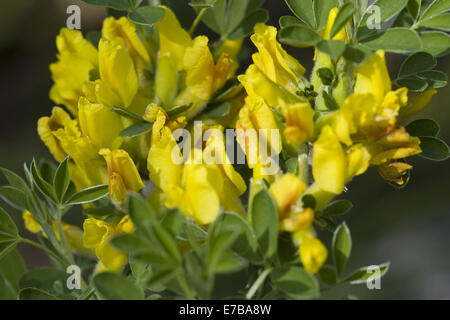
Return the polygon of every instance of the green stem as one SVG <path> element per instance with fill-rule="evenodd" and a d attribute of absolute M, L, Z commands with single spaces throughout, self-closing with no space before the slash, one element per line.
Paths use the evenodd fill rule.
<path fill-rule="evenodd" d="M 252 298 L 259 288 L 263 285 L 265 280 L 272 270 L 272 268 L 268 268 L 263 271 L 256 280 L 246 295 L 246 299 L 248 300 L 252 299 Z"/>
<path fill-rule="evenodd" d="M 182 289 L 185 295 L 188 300 L 195 300 L 195 297 L 189 287 L 184 278 L 180 275 L 179 274 L 176 278 Z"/>
<path fill-rule="evenodd" d="M 203 8 L 199 13 L 191 26 L 189 30 L 189 34 L 192 35 L 194 32 L 197 26 L 200 22 L 203 17 L 208 9 L 209 8 Z"/>
<path fill-rule="evenodd" d="M 60 257 L 52 251 L 38 243 L 34 241 L 24 238 L 19 238 L 20 242 L 22 242 L 31 245 L 40 249 L 48 254 L 54 258 L 64 266 L 64 268 L 67 268 L 69 264 L 66 262 Z"/>

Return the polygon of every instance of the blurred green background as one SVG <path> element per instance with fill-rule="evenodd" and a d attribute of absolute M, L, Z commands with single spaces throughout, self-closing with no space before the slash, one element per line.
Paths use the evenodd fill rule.
<path fill-rule="evenodd" d="M 414 167 L 410 183 L 404 190 L 397 190 L 382 181 L 374 168 L 351 183 L 343 197 L 354 202 L 354 207 L 345 219 L 351 230 L 353 238 L 353 252 L 346 270 L 350 271 L 364 265 L 378 264 L 391 260 L 391 268 L 381 282 L 381 290 L 368 290 L 365 285 L 343 286 L 325 293 L 324 297 L 340 297 L 350 293 L 360 298 L 377 299 L 450 299 L 450 173 L 448 162 L 432 162 L 416 157 L 410 160 Z M 65 26 L 67 17 L 66 10 L 69 5 L 76 4 L 81 7 L 82 31 L 100 30 L 105 13 L 103 9 L 87 6 L 77 0 L 0 0 L 0 141 L 0 165 L 22 174 L 23 162 L 34 158 L 51 157 L 36 133 L 36 122 L 39 117 L 50 113 L 53 104 L 47 96 L 52 83 L 48 67 L 56 58 L 55 38 L 60 28 Z M 450 143 L 450 89 L 442 88 L 425 111 L 421 113 L 420 118 L 432 117 L 441 124 L 441 137 Z M 269 24 L 278 26 L 278 17 L 290 14 L 283 0 L 266 0 L 265 8 L 269 9 L 271 17 Z M 49 265 L 47 258 L 35 249 L 22 245 L 18 249 L 23 253 L 28 267 Z M 184 26 L 189 26 L 194 17 L 194 12 L 187 4 L 187 0 L 172 0 L 172 5 Z M 287 48 L 309 71 L 312 67 L 313 50 Z M 396 75 L 403 57 L 389 54 L 388 58 L 391 75 Z M 1 206 L 8 210 L 21 228 L 24 236 L 34 237 L 23 229 L 20 213 L 1 202 Z M 438 69 L 450 73 L 450 56 L 439 60 Z M 254 47 L 248 42 L 249 53 L 243 55 L 242 66 L 248 65 L 250 54 Z M 80 224 L 81 216 L 76 212 L 69 215 L 70 222 Z M 332 236 L 324 232 L 321 236 L 329 245 Z M 210 34 L 204 26 L 200 26 L 198 32 Z M 2 175 L 0 185 L 6 183 Z"/>

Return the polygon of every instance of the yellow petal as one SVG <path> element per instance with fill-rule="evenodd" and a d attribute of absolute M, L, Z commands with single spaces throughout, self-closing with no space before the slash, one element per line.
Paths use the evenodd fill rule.
<path fill-rule="evenodd" d="M 255 32 L 251 37 L 252 41 L 258 49 L 258 53 L 253 56 L 253 60 L 260 70 L 265 73 L 269 79 L 278 84 L 293 92 L 298 91 L 298 86 L 299 78 L 304 74 L 305 70 L 303 66 L 294 58 L 287 53 L 281 46 L 276 39 L 277 35 L 277 30 L 273 27 L 259 23 L 255 25 Z"/>
<path fill-rule="evenodd" d="M 109 108 L 101 104 L 96 104 L 90 103 L 85 97 L 80 97 L 78 108 L 79 110 L 79 120 L 81 129 L 84 135 L 90 138 L 93 144 L 98 147 L 110 147 L 115 148 L 119 147 L 123 140 L 119 133 L 124 129 L 120 116 Z"/>
<path fill-rule="evenodd" d="M 314 144 L 313 149 L 313 162 L 312 169 L 314 178 L 319 188 L 325 191 L 336 194 L 340 194 L 343 190 L 345 182 L 346 172 L 346 158 L 342 147 L 336 135 L 330 126 L 325 126 L 322 131 L 318 139 Z"/>
<path fill-rule="evenodd" d="M 437 92 L 437 90 L 433 88 L 429 88 L 429 89 L 421 93 L 416 94 L 409 98 L 409 100 L 407 104 L 404 108 L 400 109 L 400 113 L 399 118 L 405 118 L 410 116 L 419 112 L 427 106 L 432 98 Z"/>
<path fill-rule="evenodd" d="M 129 53 L 125 47 L 124 41 L 120 38 L 115 38 L 112 42 L 105 39 L 101 39 L 99 45 L 99 66 L 101 81 L 108 85 L 111 90 L 121 98 L 121 107 L 129 107 L 134 98 L 138 89 L 138 77 L 133 62 Z"/>
<path fill-rule="evenodd" d="M 306 239 L 301 243 L 299 248 L 300 256 L 303 266 L 309 273 L 314 274 L 318 272 L 327 259 L 328 253 L 326 248 L 319 239 L 315 238 L 309 238 L 311 239 Z"/>
<path fill-rule="evenodd" d="M 403 179 L 402 178 L 407 172 L 407 171 L 412 169 L 413 167 L 410 165 L 406 163 L 402 162 L 389 162 L 383 164 L 378 167 L 378 171 L 381 177 L 386 180 L 389 181 L 394 182 L 399 185 L 403 185 L 404 183 Z"/>
<path fill-rule="evenodd" d="M 70 118 L 70 115 L 65 112 L 62 108 L 56 107 L 52 109 L 52 113 L 50 117 L 43 117 L 38 120 L 38 133 L 41 139 L 45 144 L 55 159 L 60 162 L 67 156 L 67 152 L 64 148 L 62 143 L 55 135 L 55 133 L 62 130 L 65 134 L 74 138 L 78 138 L 82 135 L 77 125 L 77 121 Z"/>
<path fill-rule="evenodd" d="M 138 171 L 133 161 L 129 155 L 125 150 L 117 149 L 112 151 L 108 149 L 101 149 L 99 153 L 101 155 L 105 158 L 107 164 L 108 170 L 110 177 L 114 173 L 120 176 L 126 189 L 136 192 L 145 187 L 140 176 Z"/>
<path fill-rule="evenodd" d="M 126 17 L 120 17 L 118 20 L 113 17 L 108 17 L 103 21 L 102 35 L 104 38 L 111 41 L 118 37 L 123 38 L 126 48 L 131 52 L 135 51 L 147 64 L 150 63 L 150 58 L 148 53 L 138 36 L 136 32 L 136 28 L 134 24 Z"/>
<path fill-rule="evenodd" d="M 379 50 L 374 54 L 371 57 L 366 63 L 356 69 L 356 82 L 354 92 L 360 94 L 372 94 L 378 103 L 382 103 L 386 94 L 391 90 L 391 82 L 385 60 L 384 51 Z"/>
<path fill-rule="evenodd" d="M 56 39 L 56 44 L 59 52 L 61 56 L 74 55 L 81 59 L 88 61 L 94 66 L 98 66 L 98 56 L 96 48 L 88 41 L 84 39 L 82 33 L 78 30 L 74 30 L 66 28 L 62 28 L 59 34 Z"/>
<path fill-rule="evenodd" d="M 284 175 L 270 186 L 269 190 L 276 202 L 280 218 L 284 216 L 290 208 L 291 206 L 295 205 L 297 201 L 306 189 L 306 185 L 296 176 L 288 173 Z"/>
<path fill-rule="evenodd" d="M 127 256 L 125 253 L 118 250 L 113 247 L 107 241 L 103 241 L 96 249 L 96 254 L 100 261 L 103 265 L 108 271 L 120 271 L 125 265 L 127 261 Z"/>
<path fill-rule="evenodd" d="M 110 224 L 102 220 L 97 219 L 93 218 L 86 218 L 83 224 L 84 235 L 83 233 L 83 243 L 86 248 L 95 248 L 105 241 L 107 237 L 108 237 L 114 233 L 114 227 Z"/>
<path fill-rule="evenodd" d="M 186 70 L 186 86 L 193 92 L 195 96 L 202 100 L 207 101 L 211 96 L 214 84 L 215 68 L 214 61 L 208 45 L 208 38 L 204 36 L 198 36 L 193 41 L 191 46 L 187 48 L 184 58 L 184 67 Z"/>
<path fill-rule="evenodd" d="M 33 233 L 39 233 L 37 232 L 41 231 L 41 227 L 37 220 L 34 217 L 30 211 L 26 210 L 22 212 L 22 217 L 24 221 L 25 225 L 25 228 L 29 231 Z"/>
<path fill-rule="evenodd" d="M 174 13 L 166 6 L 160 6 L 165 9 L 165 13 L 164 18 L 155 24 L 159 34 L 160 49 L 159 56 L 169 56 L 176 67 L 179 70 L 183 69 L 184 63 L 184 59 L 186 48 L 190 46 L 192 41 L 187 31 L 182 28 Z"/>

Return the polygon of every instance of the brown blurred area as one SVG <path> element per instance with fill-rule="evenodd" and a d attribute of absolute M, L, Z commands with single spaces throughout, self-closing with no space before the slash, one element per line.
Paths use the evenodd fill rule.
<path fill-rule="evenodd" d="M 391 269 L 381 283 L 381 290 L 369 290 L 364 286 L 343 286 L 324 295 L 337 297 L 350 293 L 362 298 L 379 299 L 450 299 L 450 177 L 449 162 L 432 162 L 416 157 L 411 162 L 414 166 L 410 183 L 403 191 L 394 189 L 379 178 L 376 170 L 371 169 L 366 175 L 359 177 L 349 185 L 349 190 L 343 197 L 354 202 L 354 208 L 345 218 L 353 237 L 353 253 L 346 270 L 350 271 L 358 267 L 391 261 Z M 51 157 L 36 133 L 36 122 L 39 117 L 50 113 L 53 104 L 47 96 L 52 83 L 48 66 L 56 59 L 55 38 L 60 28 L 65 26 L 67 17 L 66 10 L 69 5 L 76 4 L 81 7 L 81 17 L 82 31 L 99 30 L 106 10 L 84 5 L 80 0 L 0 0 L 0 165 L 22 174 L 23 161 L 29 161 L 33 158 Z M 450 91 L 448 87 L 439 90 L 439 94 L 433 99 L 431 105 L 421 114 L 419 118 L 434 118 L 441 126 L 440 136 L 450 143 Z M 279 17 L 290 14 L 283 0 L 266 0 L 265 6 L 271 14 L 270 24 L 277 26 Z M 28 267 L 48 265 L 48 259 L 34 248 L 20 245 Z M 180 17 L 184 26 L 189 26 L 195 14 L 185 0 L 171 0 L 171 5 Z M 310 71 L 312 67 L 313 50 L 307 49 L 286 48 Z M 20 213 L 1 202 L 1 206 L 9 212 L 20 227 L 23 236 L 34 237 L 23 229 Z M 399 55 L 388 55 L 391 76 L 395 77 L 403 57 Z M 450 73 L 450 57 L 440 58 L 438 69 Z M 79 212 L 72 212 L 66 218 L 72 223 L 80 223 L 82 218 Z M 247 60 L 241 62 L 244 67 L 249 63 L 249 57 L 254 48 L 248 40 Z M 329 234 L 323 232 L 322 236 L 329 245 L 331 238 Z M 200 26 L 199 31 L 211 35 L 205 27 Z M 0 186 L 5 183 L 4 177 L 0 177 Z"/>

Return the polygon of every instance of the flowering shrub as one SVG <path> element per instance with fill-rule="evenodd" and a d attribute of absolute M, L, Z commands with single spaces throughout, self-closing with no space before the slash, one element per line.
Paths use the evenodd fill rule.
<path fill-rule="evenodd" d="M 57 61 L 49 65 L 54 83 L 49 96 L 58 106 L 36 124 L 39 136 L 59 165 L 35 161 L 24 165 L 25 179 L 6 169 L 2 169 L 10 185 L 1 187 L 0 198 L 21 211 L 26 229 L 37 236 L 38 241 L 23 238 L 6 212 L 0 208 L 0 285 L 3 298 L 38 299 L 133 299 L 282 298 L 299 299 L 320 297 L 320 289 L 345 283 L 365 283 L 372 275 L 373 265 L 349 272 L 345 270 L 352 246 L 350 230 L 341 217 L 353 207 L 349 200 L 335 200 L 351 181 L 375 165 L 381 177 L 397 189 L 407 186 L 412 168 L 407 158 L 418 155 L 436 161 L 448 159 L 449 147 L 438 137 L 439 127 L 432 119 L 407 120 L 424 109 L 438 90 L 447 84 L 447 75 L 434 69 L 437 57 L 449 54 L 448 18 L 449 1 L 377 1 L 368 8 L 368 1 L 285 0 L 294 15 L 280 18 L 280 29 L 265 24 L 268 15 L 260 0 L 199 0 L 189 3 L 198 14 L 190 30 L 184 30 L 171 8 L 157 4 L 142 7 L 140 0 L 83 0 L 91 4 L 107 7 L 110 14 L 104 21 L 101 33 L 91 32 L 84 37 L 81 31 L 62 28 L 56 39 Z M 54 267 L 24 272 L 20 255 L 14 248 L 24 242 L 48 253 Z M 305 78 L 305 67 L 280 44 L 316 48 L 311 78 Z M 392 81 L 385 64 L 386 51 L 406 55 L 397 77 Z M 238 57 L 247 35 L 255 47 L 250 66 L 240 66 Z M 63 222 L 65 213 L 81 204 L 84 222 L 82 228 Z M 216 286 L 216 280 L 238 275 L 246 280 L 232 285 L 229 293 Z M 216 42 L 194 32 L 201 21 L 219 35 Z M 322 242 L 316 232 L 318 228 L 334 234 L 331 246 Z M 388 271 L 388 262 L 375 267 L 379 278 Z M 20 273 L 8 274 L 6 265 L 16 265 Z M 75 265 L 83 272 L 66 278 Z M 389 20 L 390 28 L 382 28 Z"/>

